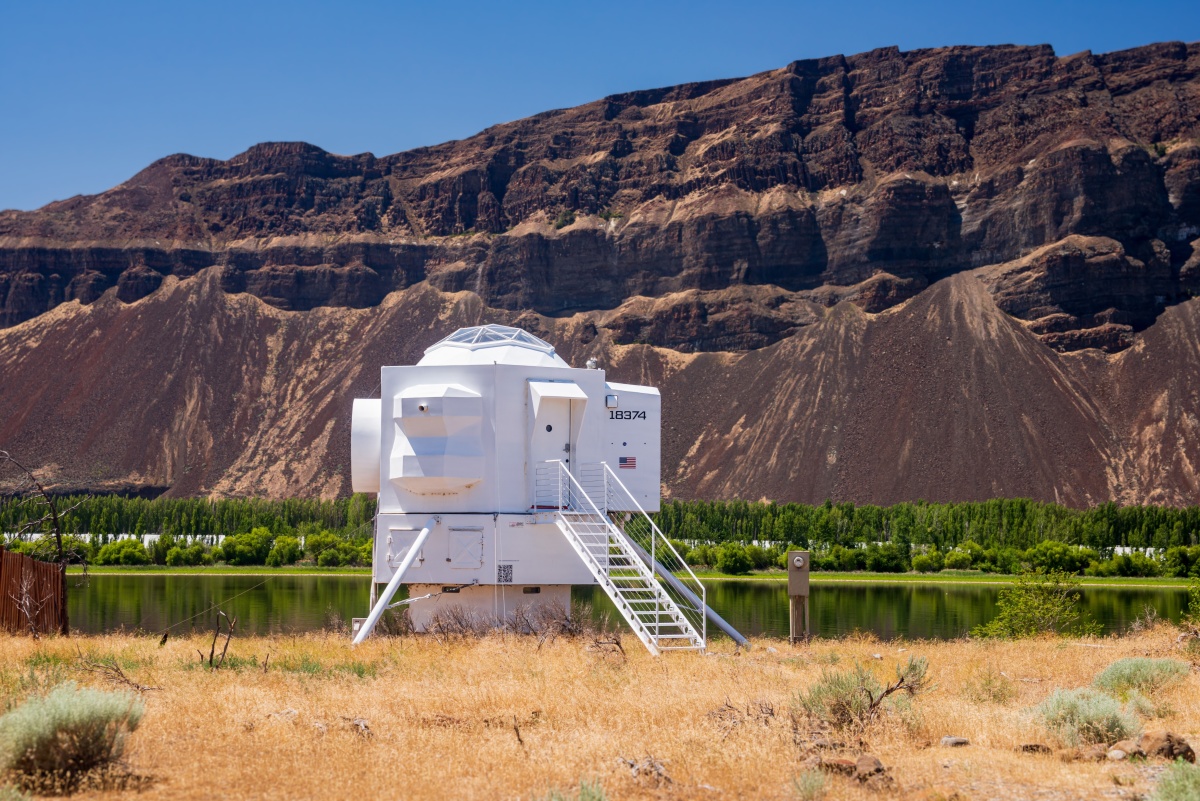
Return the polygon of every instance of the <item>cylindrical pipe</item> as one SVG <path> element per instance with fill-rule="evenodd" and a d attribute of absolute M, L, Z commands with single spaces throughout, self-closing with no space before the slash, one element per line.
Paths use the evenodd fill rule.
<path fill-rule="evenodd" d="M 431 517 L 420 532 L 399 566 L 396 570 L 383 593 L 378 599 L 353 641 L 355 645 L 360 644 L 369 636 L 399 587 L 406 572 L 412 564 L 437 521 L 437 517 Z"/>
<path fill-rule="evenodd" d="M 670 586 L 686 598 L 698 608 L 703 607 L 707 618 L 715 625 L 734 640 L 737 645 L 748 649 L 750 645 L 748 640 L 704 602 L 693 592 L 660 563 L 655 560 L 651 560 L 646 550 L 632 539 L 627 539 L 642 558 L 653 564 L 657 571 Z"/>

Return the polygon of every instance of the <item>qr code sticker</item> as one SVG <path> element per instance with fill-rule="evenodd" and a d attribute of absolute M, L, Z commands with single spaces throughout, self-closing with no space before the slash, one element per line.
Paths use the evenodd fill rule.
<path fill-rule="evenodd" d="M 513 583 L 513 564 L 498 564 L 497 584 L 509 584 Z"/>

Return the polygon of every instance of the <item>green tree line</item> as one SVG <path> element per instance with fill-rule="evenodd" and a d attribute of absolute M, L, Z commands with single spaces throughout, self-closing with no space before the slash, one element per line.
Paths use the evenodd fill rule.
<path fill-rule="evenodd" d="M 347 498 L 331 500 L 291 499 L 286 500 L 169 498 L 144 499 L 115 496 L 69 496 L 58 499 L 59 510 L 70 510 L 62 516 L 64 533 L 105 544 L 113 534 L 157 534 L 183 538 L 239 535 L 263 527 L 273 535 L 292 534 L 303 524 L 312 524 L 323 530 L 355 538 L 360 532 L 370 535 L 370 525 L 375 513 L 375 500 L 367 495 L 357 494 Z M 0 497 L 0 535 L 15 533 L 27 524 L 42 517 L 44 509 L 35 497 Z"/>
<path fill-rule="evenodd" d="M 999 547 L 1026 550 L 1046 540 L 1094 549 L 1107 557 L 1117 547 L 1165 549 L 1200 544 L 1200 507 L 1119 506 L 1111 502 L 1085 510 L 1022 499 L 998 499 L 968 503 L 901 503 L 886 507 L 827 502 L 821 505 L 781 504 L 747 501 L 666 501 L 655 519 L 666 536 L 692 543 L 789 543 L 816 550 L 889 542 L 905 549 L 912 545 L 929 546 L 944 552 L 970 541 L 986 549 Z"/>

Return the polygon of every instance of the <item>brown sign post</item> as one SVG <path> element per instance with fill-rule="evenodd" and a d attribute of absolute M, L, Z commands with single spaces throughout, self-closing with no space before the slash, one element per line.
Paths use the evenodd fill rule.
<path fill-rule="evenodd" d="M 790 642 L 794 644 L 802 639 L 807 640 L 810 635 L 809 597 L 810 591 L 810 553 L 806 551 L 789 551 L 787 556 L 788 578 L 788 590 L 790 605 Z"/>

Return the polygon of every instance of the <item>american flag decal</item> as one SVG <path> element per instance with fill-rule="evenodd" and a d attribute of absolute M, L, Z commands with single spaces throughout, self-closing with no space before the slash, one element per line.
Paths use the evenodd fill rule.
<path fill-rule="evenodd" d="M 620 469 L 636 469 L 637 466 L 636 461 L 636 457 L 632 457 L 620 456 L 618 465 Z"/>

